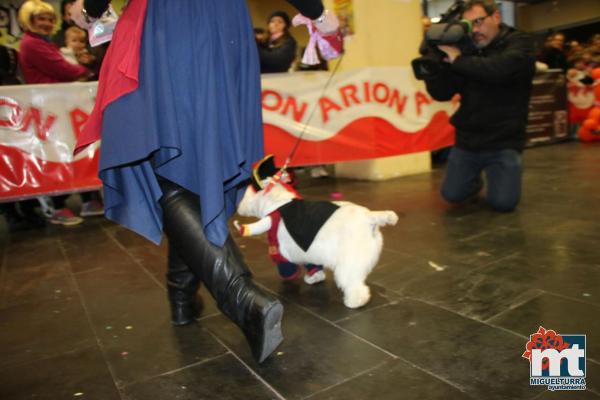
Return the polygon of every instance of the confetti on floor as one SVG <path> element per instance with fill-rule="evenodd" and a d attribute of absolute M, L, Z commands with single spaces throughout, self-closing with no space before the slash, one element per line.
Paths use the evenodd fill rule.
<path fill-rule="evenodd" d="M 432 261 L 429 261 L 428 264 L 437 271 L 439 272 L 443 271 L 448 267 L 446 266 L 441 266 Z"/>

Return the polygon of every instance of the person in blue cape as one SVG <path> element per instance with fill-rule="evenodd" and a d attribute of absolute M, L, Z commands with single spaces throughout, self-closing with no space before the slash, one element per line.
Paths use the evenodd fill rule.
<path fill-rule="evenodd" d="M 95 108 L 85 128 L 79 146 L 101 137 L 102 141 L 99 174 L 104 186 L 106 216 L 159 244 L 163 231 L 169 240 L 167 283 L 173 324 L 184 325 L 193 322 L 198 313 L 194 299 L 201 281 L 210 291 L 221 311 L 242 329 L 257 362 L 263 362 L 282 342 L 281 323 L 283 307 L 279 300 L 256 285 L 239 249 L 229 234 L 227 222 L 241 199 L 255 162 L 263 158 L 263 129 L 262 125 L 259 60 L 252 25 L 245 0 L 130 0 L 123 10 L 102 68 Z M 331 33 L 337 29 L 335 16 L 325 11 L 320 0 L 288 0 L 304 15 L 312 19 L 322 33 Z M 104 13 L 110 2 L 106 0 L 77 0 L 71 9 L 71 17 L 81 27 L 88 28 Z"/>

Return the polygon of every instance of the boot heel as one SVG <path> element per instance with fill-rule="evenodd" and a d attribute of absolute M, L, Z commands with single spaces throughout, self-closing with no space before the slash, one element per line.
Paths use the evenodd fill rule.
<path fill-rule="evenodd" d="M 196 321 L 200 314 L 198 305 L 194 301 L 190 302 L 175 302 L 174 303 L 172 299 L 170 304 L 171 312 L 171 322 L 173 326 L 183 326 L 188 325 Z"/>
<path fill-rule="evenodd" d="M 166 277 L 167 289 L 167 296 L 169 301 L 171 312 L 171 321 L 174 326 L 183 326 L 193 323 L 199 315 L 201 306 L 198 301 L 197 292 L 199 288 L 199 280 L 183 261 L 173 246 L 169 243 L 168 264 L 168 269 Z"/>
<path fill-rule="evenodd" d="M 264 333 L 262 343 L 258 348 L 259 350 L 255 356 L 259 363 L 261 363 L 282 343 L 283 339 L 281 328 L 281 322 L 283 315 L 283 305 L 278 301 L 265 311 L 263 327 Z"/>

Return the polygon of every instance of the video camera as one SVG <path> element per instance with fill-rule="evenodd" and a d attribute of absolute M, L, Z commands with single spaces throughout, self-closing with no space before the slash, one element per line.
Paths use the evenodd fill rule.
<path fill-rule="evenodd" d="M 419 50 L 421 57 L 415 59 L 411 62 L 415 77 L 420 80 L 429 79 L 433 78 L 438 75 L 443 67 L 442 61 L 447 55 L 436 47 L 439 45 L 452 45 L 460 48 L 466 52 L 473 45 L 470 39 L 471 31 L 471 25 L 470 21 L 460 19 L 464 11 L 465 5 L 465 1 L 457 0 L 446 12 L 441 15 L 440 22 L 432 25 L 425 33 L 425 37 L 421 45 Z"/>

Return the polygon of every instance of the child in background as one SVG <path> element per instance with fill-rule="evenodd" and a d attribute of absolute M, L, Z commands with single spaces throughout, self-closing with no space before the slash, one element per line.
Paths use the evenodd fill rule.
<path fill-rule="evenodd" d="M 61 47 L 60 51 L 65 59 L 72 64 L 81 64 L 95 71 L 96 57 L 88 52 L 87 45 L 87 32 L 76 26 L 71 26 L 65 32 L 64 41 L 65 39 L 65 47 Z M 86 192 L 81 194 L 82 200 L 82 208 L 80 214 L 81 217 L 97 216 L 105 214 L 102 202 L 102 198 L 99 192 Z"/>
<path fill-rule="evenodd" d="M 60 51 L 65 59 L 72 64 L 80 64 L 89 67 L 93 69 L 96 59 L 96 57 L 89 53 L 87 49 L 87 33 L 82 29 L 73 25 L 65 31 L 65 47 L 61 47 Z"/>

